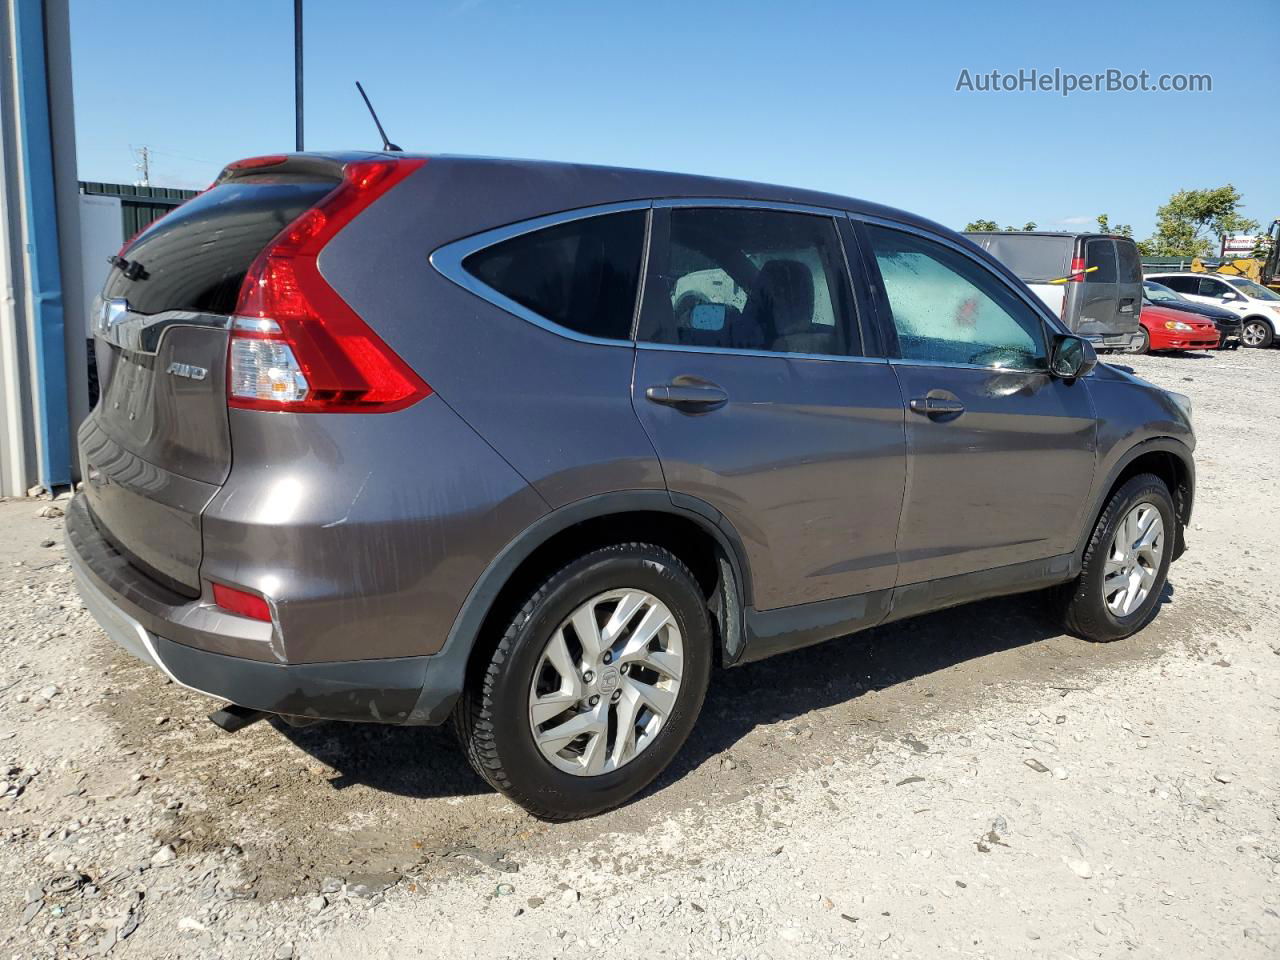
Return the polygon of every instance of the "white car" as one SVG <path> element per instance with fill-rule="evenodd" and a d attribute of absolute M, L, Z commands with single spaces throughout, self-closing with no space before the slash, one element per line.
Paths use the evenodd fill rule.
<path fill-rule="evenodd" d="M 1280 294 L 1242 276 L 1185 272 L 1172 273 L 1150 273 L 1144 277 L 1169 287 L 1190 300 L 1222 307 L 1240 315 L 1243 322 L 1240 341 L 1247 347 L 1266 348 L 1274 342 L 1280 327 Z"/>

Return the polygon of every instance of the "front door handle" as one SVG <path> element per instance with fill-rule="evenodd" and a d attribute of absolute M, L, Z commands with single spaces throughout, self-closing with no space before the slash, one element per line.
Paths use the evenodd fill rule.
<path fill-rule="evenodd" d="M 959 400 L 930 395 L 922 398 L 914 398 L 909 401 L 909 407 L 913 412 L 928 416 L 952 416 L 964 413 L 965 407 Z"/>
<path fill-rule="evenodd" d="M 668 384 L 650 386 L 645 391 L 646 398 L 653 403 L 674 407 L 682 412 L 695 413 L 709 412 L 723 406 L 728 400 L 728 393 L 716 385 L 707 383 L 696 385 L 676 382 Z"/>

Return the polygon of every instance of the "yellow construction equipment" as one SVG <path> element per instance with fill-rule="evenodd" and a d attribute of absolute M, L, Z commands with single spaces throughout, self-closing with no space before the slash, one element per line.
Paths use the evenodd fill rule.
<path fill-rule="evenodd" d="M 1222 261 L 1210 270 L 1199 257 L 1193 259 L 1189 270 L 1199 273 L 1211 272 L 1229 275 L 1239 275 L 1269 287 L 1280 292 L 1280 218 L 1271 222 L 1267 234 L 1268 241 L 1265 257 L 1249 257 Z"/>

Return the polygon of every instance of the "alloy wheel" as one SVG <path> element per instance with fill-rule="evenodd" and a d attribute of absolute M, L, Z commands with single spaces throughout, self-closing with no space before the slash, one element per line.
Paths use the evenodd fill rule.
<path fill-rule="evenodd" d="M 1158 509 L 1152 503 L 1144 501 L 1133 507 L 1122 520 L 1112 540 L 1105 563 L 1102 588 L 1104 601 L 1113 615 L 1123 617 L 1133 614 L 1147 599 L 1155 583 L 1160 567 L 1165 544 L 1163 520 Z"/>
<path fill-rule="evenodd" d="M 1245 324 L 1242 330 L 1241 335 L 1242 342 L 1249 347 L 1257 347 L 1266 339 L 1266 331 L 1261 323 L 1254 321 Z"/>
<path fill-rule="evenodd" d="M 560 771 L 579 776 L 596 776 L 623 767 L 650 746 L 668 720 L 676 704 L 684 663 L 682 635 L 669 608 L 655 596 L 640 589 L 624 588 L 601 593 L 582 604 L 552 633 L 539 658 L 529 691 L 529 722 L 533 739 L 543 757 Z"/>

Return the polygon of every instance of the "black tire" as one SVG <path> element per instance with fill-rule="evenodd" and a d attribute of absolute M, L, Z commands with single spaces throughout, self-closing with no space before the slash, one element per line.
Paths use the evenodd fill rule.
<path fill-rule="evenodd" d="M 1140 474 L 1131 478 L 1113 494 L 1098 519 L 1085 550 L 1081 574 L 1062 589 L 1063 617 L 1066 632 L 1090 642 L 1110 642 L 1128 637 L 1142 628 L 1152 619 L 1162 596 L 1177 534 L 1177 520 L 1171 496 L 1165 482 L 1153 474 Z M 1118 617 L 1108 608 L 1103 595 L 1103 575 L 1108 552 L 1119 525 L 1131 509 L 1144 501 L 1152 503 L 1158 510 L 1164 526 L 1164 545 L 1156 578 L 1146 599 L 1128 616 Z"/>
<path fill-rule="evenodd" d="M 1244 320 L 1241 333 L 1241 342 L 1247 347 L 1253 347 L 1259 349 L 1266 349 L 1272 345 L 1274 338 L 1274 329 L 1268 321 L 1255 317 L 1249 317 Z M 1250 328 L 1256 328 L 1255 337 L 1260 337 L 1255 343 L 1249 344 L 1244 338 L 1250 333 Z"/>
<path fill-rule="evenodd" d="M 630 543 L 600 548 L 567 564 L 538 587 L 507 626 L 486 666 L 465 691 L 455 714 L 455 727 L 472 766 L 492 786 L 539 818 L 560 821 L 586 817 L 619 806 L 649 784 L 671 761 L 685 741 L 701 709 L 711 671 L 713 648 L 711 625 L 705 598 L 692 574 L 680 559 L 665 549 L 650 544 Z M 553 633 L 579 605 L 606 591 L 630 586 L 648 591 L 669 607 L 683 638 L 683 672 L 674 707 L 652 742 L 629 762 L 612 771 L 595 776 L 578 776 L 556 769 L 539 751 L 529 724 L 529 690 L 544 647 Z"/>
<path fill-rule="evenodd" d="M 1145 328 L 1140 327 L 1138 332 L 1140 338 L 1136 347 L 1132 348 L 1134 353 L 1141 354 L 1148 354 L 1150 347 L 1150 342 L 1149 335 Z"/>

